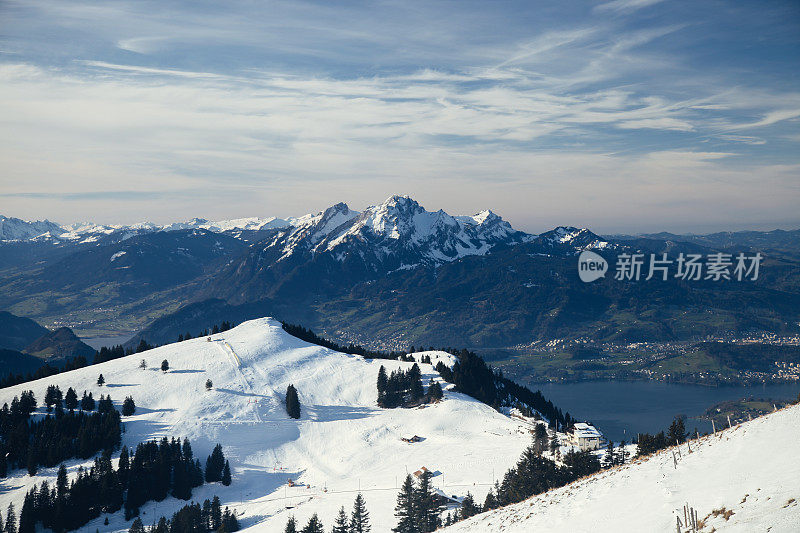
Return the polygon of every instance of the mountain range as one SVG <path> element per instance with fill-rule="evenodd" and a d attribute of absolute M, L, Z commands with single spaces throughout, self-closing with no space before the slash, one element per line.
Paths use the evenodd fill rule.
<path fill-rule="evenodd" d="M 174 340 L 179 333 L 196 333 L 224 320 L 236 323 L 265 314 L 308 326 L 337 341 L 354 342 L 377 348 L 402 348 L 419 343 L 491 349 L 569 336 L 605 341 L 671 340 L 756 331 L 797 334 L 800 311 L 800 231 L 726 233 L 702 236 L 663 234 L 602 237 L 585 228 L 561 226 L 537 235 L 518 231 L 491 210 L 465 217 L 427 210 L 410 197 L 395 196 L 359 212 L 340 202 L 317 214 L 288 218 L 250 218 L 213 222 L 202 219 L 164 225 L 145 223 L 127 226 L 86 224 L 63 226 L 46 221 L 32 222 L 0 217 L 0 307 L 50 326 L 69 325 L 85 335 L 120 335 L 138 332 L 132 344 L 143 338 L 156 344 Z M 759 280 L 747 283 L 669 280 L 634 283 L 617 282 L 610 276 L 588 285 L 577 280 L 576 255 L 590 249 L 613 261 L 619 252 L 664 253 L 762 252 L 766 256 Z"/>

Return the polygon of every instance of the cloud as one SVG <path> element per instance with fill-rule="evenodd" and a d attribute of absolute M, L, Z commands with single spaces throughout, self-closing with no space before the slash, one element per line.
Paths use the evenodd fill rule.
<path fill-rule="evenodd" d="M 605 12 L 609 11 L 626 13 L 635 11 L 661 2 L 664 0 L 615 0 L 597 5 L 594 9 L 597 12 Z"/>

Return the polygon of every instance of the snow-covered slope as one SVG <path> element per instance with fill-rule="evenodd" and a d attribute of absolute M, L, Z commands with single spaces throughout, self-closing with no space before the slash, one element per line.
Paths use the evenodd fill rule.
<path fill-rule="evenodd" d="M 676 531 L 676 516 L 683 520 L 683 506 L 688 505 L 696 509 L 703 526 L 700 531 L 750 532 L 767 531 L 774 533 L 800 532 L 800 404 L 790 407 L 691 443 L 692 454 L 686 444 L 682 445 L 676 468 L 670 449 L 649 458 L 619 467 L 505 508 L 483 514 L 444 530 L 449 532 L 489 533 L 493 532 L 524 533 L 535 531 L 582 532 L 627 531 Z"/>
<path fill-rule="evenodd" d="M 47 220 L 41 221 L 27 221 L 16 218 L 0 215 L 0 241 L 9 240 L 28 240 L 33 239 L 44 234 L 56 233 L 62 231 L 61 226 Z"/>
<path fill-rule="evenodd" d="M 450 495 L 464 496 L 468 490 L 482 500 L 493 480 L 513 464 L 530 440 L 526 423 L 505 416 L 464 395 L 446 390 L 443 402 L 416 409 L 381 409 L 376 406 L 376 380 L 380 364 L 391 370 L 410 367 L 413 363 L 364 359 L 309 344 L 286 334 L 276 320 L 260 319 L 244 323 L 224 333 L 169 345 L 128 357 L 0 390 L 0 404 L 31 388 L 41 404 L 47 385 L 58 384 L 64 393 L 72 385 L 80 396 L 85 389 L 96 397 L 110 393 L 118 407 L 128 394 L 134 398 L 138 412 L 125 420 L 123 443 L 131 447 L 144 440 L 165 435 L 190 438 L 197 457 L 205 458 L 216 442 L 221 443 L 234 471 L 234 483 L 228 488 L 215 483 L 195 489 L 193 499 L 200 501 L 215 494 L 239 513 L 242 524 L 250 531 L 281 531 L 290 513 L 303 523 L 316 511 L 328 527 L 340 505 L 349 508 L 359 488 L 364 494 L 375 532 L 388 532 L 395 522 L 393 514 L 398 485 L 408 473 L 425 466 L 437 473 L 433 483 Z M 25 491 L 33 484 L 54 477 L 57 469 L 42 469 L 34 478 L 19 470 L 0 482 L 0 509 L 13 501 L 19 510 Z M 301 420 L 287 418 L 282 399 L 289 383 L 298 389 L 302 410 Z M 143 508 L 146 520 L 173 512 L 185 503 L 171 498 L 157 504 L 152 502 Z M 130 525 L 118 512 L 104 528 L 101 517 L 89 525 L 88 531 L 126 531 Z M 431 366 L 422 363 L 423 380 L 440 379 Z M 450 359 L 445 353 L 425 352 L 433 361 Z M 417 435 L 424 441 L 408 445 L 401 438 Z M 170 361 L 167 374 L 158 370 L 163 359 Z M 308 486 L 287 487 L 288 477 Z M 104 374 L 106 386 L 96 386 L 98 374 Z M 214 390 L 205 391 L 205 380 L 212 379 Z M 75 460 L 67 465 L 73 475 L 79 463 Z M 147 362 L 148 370 L 137 368 L 142 358 Z"/>

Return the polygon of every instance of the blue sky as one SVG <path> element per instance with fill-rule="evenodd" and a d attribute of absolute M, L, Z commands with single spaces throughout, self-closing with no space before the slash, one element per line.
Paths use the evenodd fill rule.
<path fill-rule="evenodd" d="M 110 222 L 298 215 L 344 201 L 357 210 L 395 193 L 411 195 L 427 207 L 464 215 L 490 207 L 521 229 L 536 232 L 561 224 L 583 225 L 598 231 L 704 231 L 800 227 L 800 3 L 784 2 L 622 0 L 586 2 L 276 2 L 60 1 L 20 2 L 4 0 L 0 12 L 0 213 L 24 218 Z"/>

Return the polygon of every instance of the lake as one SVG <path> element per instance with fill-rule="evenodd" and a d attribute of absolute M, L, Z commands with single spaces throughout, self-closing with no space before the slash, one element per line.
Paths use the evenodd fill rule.
<path fill-rule="evenodd" d="M 704 421 L 691 419 L 718 402 L 750 397 L 779 400 L 796 399 L 800 389 L 800 383 L 773 385 L 725 387 L 709 387 L 649 381 L 597 381 L 573 383 L 527 383 L 529 388 L 541 391 L 544 396 L 565 412 L 569 412 L 576 420 L 593 422 L 608 438 L 618 442 L 624 439 L 628 441 L 639 432 L 656 433 L 661 430 L 666 430 L 676 415 L 685 415 L 690 418 L 686 421 L 687 430 L 691 431 L 696 427 L 702 432 L 711 431 L 711 424 Z"/>

